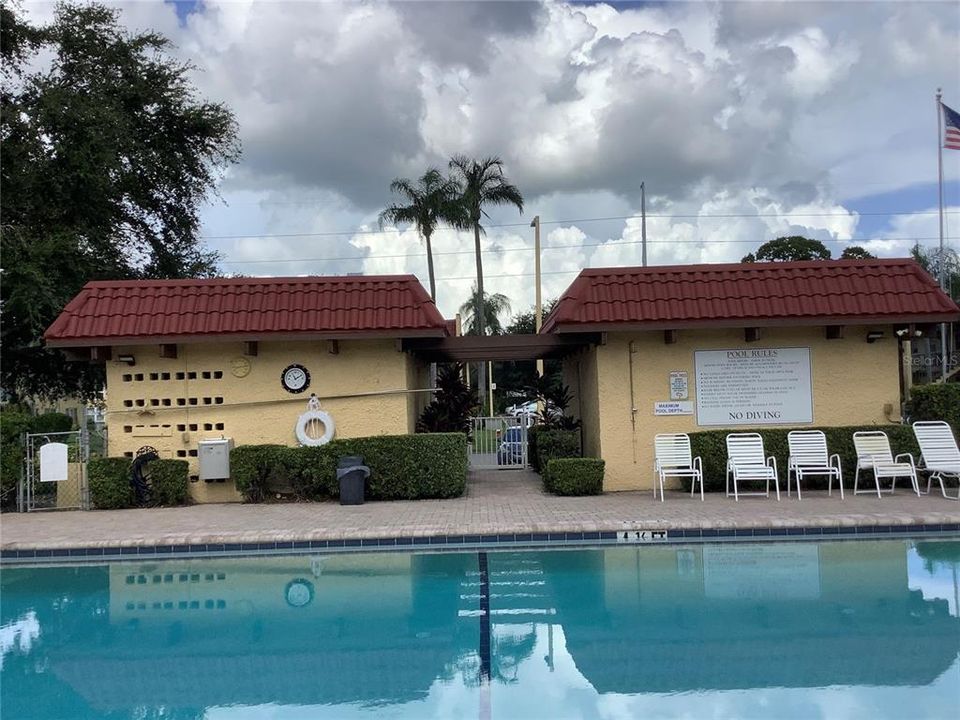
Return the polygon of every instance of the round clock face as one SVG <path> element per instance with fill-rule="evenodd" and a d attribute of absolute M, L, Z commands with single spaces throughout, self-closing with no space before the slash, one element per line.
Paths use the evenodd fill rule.
<path fill-rule="evenodd" d="M 246 377 L 250 373 L 251 367 L 250 361 L 246 358 L 242 357 L 237 357 L 230 360 L 231 372 L 235 377 L 240 378 Z"/>
<path fill-rule="evenodd" d="M 292 364 L 283 370 L 281 377 L 281 382 L 285 390 L 291 393 L 298 393 L 302 392 L 308 388 L 310 383 L 310 374 L 304 366 L 297 364 Z"/>

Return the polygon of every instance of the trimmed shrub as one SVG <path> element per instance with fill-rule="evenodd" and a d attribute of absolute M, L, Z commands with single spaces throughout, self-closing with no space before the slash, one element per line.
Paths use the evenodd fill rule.
<path fill-rule="evenodd" d="M 230 455 L 230 469 L 236 488 L 243 496 L 246 502 L 262 502 L 272 487 L 287 485 L 289 473 L 286 451 L 290 448 L 279 445 L 248 445 L 232 448 Z"/>
<path fill-rule="evenodd" d="M 95 509 L 113 509 L 137 507 L 136 495 L 131 483 L 132 462 L 127 458 L 91 458 L 88 463 L 88 479 L 91 503 Z M 188 461 L 169 459 L 157 459 L 147 464 L 146 471 L 150 479 L 152 505 L 174 506 L 186 504 L 189 500 L 188 481 Z"/>
<path fill-rule="evenodd" d="M 537 458 L 533 468 L 542 474 L 550 460 L 562 458 L 576 458 L 581 456 L 581 434 L 579 430 L 548 430 L 540 428 L 536 433 L 534 442 L 535 452 L 531 457 Z"/>
<path fill-rule="evenodd" d="M 548 461 L 543 477 L 545 491 L 559 495 L 572 496 L 597 495 L 602 493 L 605 464 L 603 460 L 594 458 L 556 458 Z"/>
<path fill-rule="evenodd" d="M 920 386 L 916 386 L 911 389 L 910 412 L 913 421 L 923 421 L 940 420 L 948 422 L 955 432 L 960 432 L 960 383 L 947 383 L 945 384 L 931 384 Z"/>
<path fill-rule="evenodd" d="M 335 440 L 321 447 L 240 446 L 231 451 L 231 470 L 237 488 L 248 502 L 261 502 L 276 484 L 286 484 L 297 499 L 322 500 L 339 497 L 336 470 L 339 457 L 359 454 L 371 471 L 366 490 L 367 500 L 384 500 L 458 497 L 464 493 L 467 470 L 467 437 L 461 433 L 424 433 L 426 434 L 382 436 Z"/>
<path fill-rule="evenodd" d="M 189 468 L 188 462 L 184 460 L 168 459 L 157 459 L 147 465 L 146 470 L 150 478 L 152 503 L 158 505 L 173 506 L 186 504 L 189 498 L 188 482 Z"/>
<path fill-rule="evenodd" d="M 857 431 L 881 430 L 887 433 L 894 454 L 912 452 L 915 459 L 919 459 L 919 450 L 910 425 L 882 425 L 811 428 L 797 428 L 731 429 L 704 431 L 690 434 L 693 457 L 700 456 L 703 461 L 704 485 L 706 491 L 721 491 L 725 489 L 727 456 L 725 439 L 728 434 L 735 432 L 757 432 L 763 437 L 765 454 L 776 458 L 782 492 L 786 489 L 788 450 L 787 434 L 793 429 L 817 429 L 825 432 L 829 454 L 836 453 L 840 455 L 845 487 L 852 487 L 856 463 L 856 455 L 853 442 L 853 433 Z M 825 489 L 830 481 L 827 477 L 816 476 L 805 479 L 803 489 Z M 685 479 L 686 489 L 690 490 L 690 481 Z"/>
<path fill-rule="evenodd" d="M 130 482 L 131 462 L 128 458 L 91 458 L 87 464 L 90 499 L 93 507 L 97 509 L 116 509 L 134 507 L 136 503 L 136 497 Z"/>

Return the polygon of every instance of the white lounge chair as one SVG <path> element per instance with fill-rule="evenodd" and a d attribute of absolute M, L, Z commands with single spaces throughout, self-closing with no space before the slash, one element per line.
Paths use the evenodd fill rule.
<path fill-rule="evenodd" d="M 726 493 L 729 498 L 731 478 L 733 483 L 733 496 L 737 502 L 740 495 L 761 495 L 769 497 L 770 481 L 774 482 L 777 500 L 780 501 L 780 495 L 776 457 L 765 457 L 762 437 L 757 433 L 733 433 L 726 436 L 727 455 Z M 739 483 L 743 481 L 756 481 L 754 480 L 766 481 L 765 492 L 739 493 Z"/>
<path fill-rule="evenodd" d="M 841 500 L 844 498 L 841 463 L 839 454 L 829 454 L 825 434 L 817 429 L 808 431 L 792 431 L 788 433 L 789 458 L 788 463 L 788 497 L 791 497 L 791 482 L 795 477 L 798 499 L 802 499 L 800 483 L 807 476 L 829 476 L 828 494 L 832 495 L 832 485 L 835 477 L 838 482 Z"/>
<path fill-rule="evenodd" d="M 704 498 L 702 463 L 701 457 L 692 457 L 690 438 L 687 434 L 679 433 L 657 434 L 655 438 L 655 470 L 659 484 L 661 502 L 664 502 L 664 482 L 667 477 L 691 477 L 691 496 L 693 496 L 699 481 L 702 502 Z M 657 488 L 655 484 L 654 489 L 654 500 L 657 495 Z"/>
<path fill-rule="evenodd" d="M 938 479 L 943 497 L 953 500 L 960 500 L 960 486 L 956 496 L 948 495 L 944 483 L 945 477 L 960 480 L 960 449 L 948 423 L 941 421 L 920 421 L 913 424 L 914 433 L 921 451 L 920 471 L 928 474 L 927 494 L 929 494 L 931 485 L 934 479 Z"/>
<path fill-rule="evenodd" d="M 857 458 L 854 491 L 855 495 L 872 493 L 872 490 L 858 490 L 859 474 L 861 470 L 873 470 L 877 496 L 881 497 L 881 492 L 894 493 L 897 478 L 905 477 L 910 478 L 916 495 L 920 495 L 914 459 L 910 453 L 899 454 L 894 457 L 891 450 L 888 436 L 883 431 L 856 431 L 853 437 Z M 881 478 L 891 478 L 891 489 L 881 491 L 880 482 Z"/>

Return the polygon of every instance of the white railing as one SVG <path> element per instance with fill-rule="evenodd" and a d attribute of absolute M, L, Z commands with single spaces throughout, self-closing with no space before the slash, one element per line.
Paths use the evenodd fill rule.
<path fill-rule="evenodd" d="M 476 417 L 471 419 L 471 436 L 469 452 L 470 468 L 475 469 L 494 469 L 525 468 L 528 464 L 528 427 L 533 424 L 533 417 L 529 415 L 520 415 L 516 417 L 506 416 Z"/>

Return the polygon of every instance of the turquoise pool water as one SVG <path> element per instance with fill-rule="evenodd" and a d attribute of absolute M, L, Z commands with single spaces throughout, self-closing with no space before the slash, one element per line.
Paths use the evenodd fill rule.
<path fill-rule="evenodd" d="M 2 573 L 0 704 L 3 718 L 217 719 L 368 718 L 774 718 L 955 718 L 960 708 L 960 629 L 957 606 L 960 541 L 891 541 L 864 542 L 731 544 L 449 554 L 358 554 L 186 560 L 4 569 Z"/>

